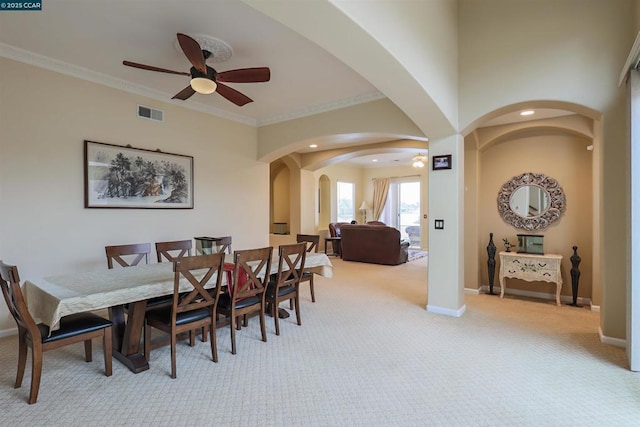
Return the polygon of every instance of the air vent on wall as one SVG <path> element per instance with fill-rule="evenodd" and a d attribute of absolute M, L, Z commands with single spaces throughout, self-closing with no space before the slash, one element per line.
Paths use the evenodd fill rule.
<path fill-rule="evenodd" d="M 152 120 L 163 122 L 163 118 L 164 112 L 161 110 L 151 108 L 146 106 L 138 105 L 138 117 L 140 117 Z"/>

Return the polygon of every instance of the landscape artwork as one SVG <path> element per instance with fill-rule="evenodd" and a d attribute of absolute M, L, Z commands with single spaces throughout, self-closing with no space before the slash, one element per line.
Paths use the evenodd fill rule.
<path fill-rule="evenodd" d="M 108 144 L 89 141 L 85 141 L 85 208 L 114 208 L 193 209 L 193 157 L 189 156 Z"/>

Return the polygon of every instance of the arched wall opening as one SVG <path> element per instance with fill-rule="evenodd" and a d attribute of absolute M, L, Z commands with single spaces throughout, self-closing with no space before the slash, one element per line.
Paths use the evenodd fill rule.
<path fill-rule="evenodd" d="M 503 238 L 517 244 L 517 234 L 538 234 L 544 236 L 544 252 L 562 254 L 562 274 L 564 282 L 561 295 L 564 303 L 572 301 L 571 278 L 571 264 L 572 246 L 577 246 L 581 258 L 578 294 L 579 301 L 598 310 L 601 303 L 600 250 L 600 190 L 601 162 L 600 158 L 601 128 L 598 113 L 583 107 L 577 108 L 574 104 L 553 102 L 555 108 L 578 113 L 538 120 L 487 127 L 481 127 L 490 119 L 523 109 L 526 104 L 521 103 L 499 109 L 474 122 L 478 127 L 467 130 L 465 138 L 465 240 L 470 243 L 465 248 L 465 287 L 476 292 L 489 291 L 487 246 L 490 232 L 494 234 L 494 242 L 500 251 L 504 250 Z M 543 230 L 533 232 L 517 229 L 503 221 L 497 210 L 497 197 L 502 185 L 515 176 L 527 172 L 542 173 L 557 180 L 565 192 L 568 207 L 560 220 Z M 514 294 L 553 300 L 556 285 L 544 282 L 526 282 L 509 278 L 507 290 Z M 499 291 L 498 271 L 501 266 L 497 255 L 494 288 Z"/>
<path fill-rule="evenodd" d="M 289 227 L 291 223 L 291 214 L 290 210 L 291 200 L 291 194 L 290 190 L 291 184 L 291 175 L 289 167 L 283 161 L 277 161 L 270 164 L 270 175 L 271 179 L 270 188 L 270 232 L 273 234 L 288 234 L 290 230 Z"/>

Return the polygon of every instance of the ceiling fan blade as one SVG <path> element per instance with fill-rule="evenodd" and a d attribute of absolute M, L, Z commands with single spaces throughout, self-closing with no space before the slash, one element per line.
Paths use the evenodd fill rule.
<path fill-rule="evenodd" d="M 221 83 L 218 83 L 216 91 L 222 96 L 231 102 L 239 106 L 242 106 L 253 101 L 245 95 Z"/>
<path fill-rule="evenodd" d="M 270 80 L 270 69 L 267 67 L 258 67 L 254 68 L 248 68 L 232 70 L 217 73 L 216 78 L 217 81 L 242 83 L 261 82 L 266 82 Z"/>
<path fill-rule="evenodd" d="M 123 65 L 141 69 L 160 72 L 173 74 L 190 76 L 190 73 L 175 71 L 157 67 L 132 62 L 128 61 L 123 61 Z"/>
<path fill-rule="evenodd" d="M 207 74 L 207 68 L 205 63 L 205 59 L 201 49 L 197 41 L 187 35 L 180 33 L 177 34 L 178 41 L 186 57 L 197 70 L 204 74 Z"/>
<path fill-rule="evenodd" d="M 195 94 L 195 90 L 189 85 L 177 94 L 172 97 L 172 99 L 186 100 Z"/>

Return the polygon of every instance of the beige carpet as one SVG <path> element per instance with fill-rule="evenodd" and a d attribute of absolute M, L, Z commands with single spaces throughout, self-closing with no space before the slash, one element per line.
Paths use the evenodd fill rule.
<path fill-rule="evenodd" d="M 15 337 L 0 339 L 0 424 L 33 426 L 136 425 L 162 426 L 193 425 L 335 425 L 542 426 L 636 426 L 640 424 L 640 375 L 628 371 L 624 350 L 598 343 L 598 315 L 584 308 L 558 307 L 552 302 L 480 295 L 466 295 L 467 312 L 460 319 L 425 312 L 427 258 L 394 267 L 345 262 L 334 258 L 334 279 L 316 278 L 317 303 L 312 304 L 306 287 L 303 293 L 303 326 L 296 326 L 291 319 L 281 322 L 281 337 L 274 336 L 272 319 L 268 319 L 268 343 L 260 342 L 257 319 L 238 334 L 238 355 L 230 355 L 229 328 L 218 330 L 220 362 L 211 363 L 208 345 L 199 342 L 194 349 L 182 344 L 178 347 L 178 379 L 171 380 L 169 348 L 152 351 L 151 370 L 135 375 L 114 359 L 114 376 L 104 377 L 100 345 L 96 341 L 93 363 L 83 363 L 81 346 L 45 353 L 44 373 L 38 404 L 27 405 L 29 371 L 22 389 L 12 389 L 15 372 L 16 344 Z"/>

